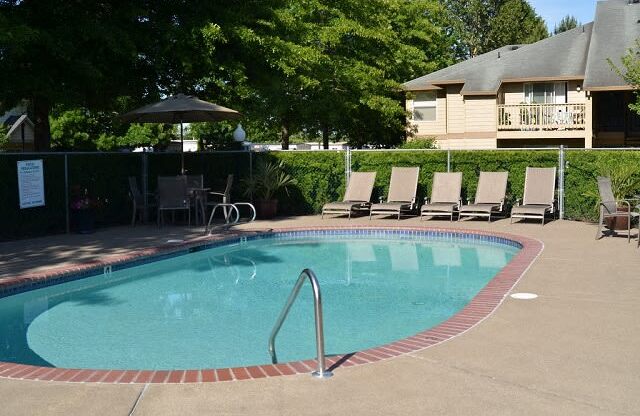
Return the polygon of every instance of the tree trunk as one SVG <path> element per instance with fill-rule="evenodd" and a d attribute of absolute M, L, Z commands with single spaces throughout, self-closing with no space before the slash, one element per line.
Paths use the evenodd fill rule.
<path fill-rule="evenodd" d="M 48 100 L 43 98 L 35 98 L 32 100 L 32 104 L 34 119 L 34 151 L 50 151 L 50 132 L 49 115 L 51 108 L 51 106 Z"/>
<path fill-rule="evenodd" d="M 329 149 L 329 128 L 327 124 L 323 124 L 322 127 L 322 133 L 323 149 Z"/>
<path fill-rule="evenodd" d="M 289 148 L 289 142 L 290 134 L 288 124 L 285 120 L 282 121 L 281 130 L 281 140 L 282 150 L 288 150 Z"/>

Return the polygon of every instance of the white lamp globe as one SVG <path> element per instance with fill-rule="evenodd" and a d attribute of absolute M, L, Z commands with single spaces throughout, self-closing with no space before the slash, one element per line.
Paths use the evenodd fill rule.
<path fill-rule="evenodd" d="M 246 138 L 246 133 L 242 127 L 240 123 L 239 123 L 233 133 L 233 137 L 235 141 L 239 142 L 243 142 Z"/>

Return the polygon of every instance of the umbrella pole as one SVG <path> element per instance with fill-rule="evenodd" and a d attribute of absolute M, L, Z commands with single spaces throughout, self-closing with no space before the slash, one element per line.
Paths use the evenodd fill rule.
<path fill-rule="evenodd" d="M 181 174 L 183 175 L 185 174 L 184 161 L 184 153 L 183 134 L 183 123 L 181 119 L 180 124 L 181 144 L 180 152 L 181 154 Z"/>

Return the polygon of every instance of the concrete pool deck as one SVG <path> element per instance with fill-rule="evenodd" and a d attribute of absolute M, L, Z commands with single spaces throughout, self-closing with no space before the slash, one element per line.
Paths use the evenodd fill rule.
<path fill-rule="evenodd" d="M 118 385 L 10 380 L 0 378 L 0 395 L 4 398 L 1 413 L 14 415 L 55 414 L 67 415 L 104 414 L 114 415 L 207 414 L 241 415 L 354 414 L 581 414 L 637 414 L 640 407 L 640 283 L 640 250 L 621 237 L 594 241 L 595 225 L 557 220 L 542 227 L 535 223 L 509 225 L 509 220 L 463 222 L 404 220 L 322 219 L 314 216 L 248 224 L 239 228 L 261 228 L 359 224 L 473 229 L 517 234 L 539 239 L 546 245 L 542 254 L 513 290 L 537 293 L 540 298 L 529 301 L 506 299 L 493 315 L 459 337 L 430 348 L 372 364 L 337 369 L 332 380 L 318 380 L 306 375 L 207 384 L 155 385 L 140 384 Z M 196 228 L 142 226 L 112 228 L 89 235 L 64 235 L 0 243 L 0 279 L 23 272 L 39 272 L 61 264 L 94 260 L 106 255 L 117 255 L 163 244 L 169 239 L 187 239 L 200 235 Z"/>

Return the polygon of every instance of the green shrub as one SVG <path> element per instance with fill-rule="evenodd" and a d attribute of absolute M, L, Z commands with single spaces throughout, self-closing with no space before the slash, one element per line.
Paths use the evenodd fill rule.
<path fill-rule="evenodd" d="M 288 194 L 281 191 L 278 195 L 280 201 L 278 210 L 283 215 L 298 215 L 316 213 L 320 212 L 325 203 L 342 198 L 345 188 L 345 182 L 344 152 L 294 151 L 296 152 L 281 152 L 259 153 L 254 155 L 254 159 L 264 158 L 282 162 L 284 171 L 296 180 L 296 184 L 288 187 Z"/>
<path fill-rule="evenodd" d="M 565 217 L 569 219 L 595 221 L 598 217 L 597 205 L 598 201 L 597 176 L 602 175 L 611 175 L 611 170 L 636 172 L 633 182 L 640 180 L 640 151 L 592 151 L 568 150 L 565 154 L 566 165 L 565 176 Z M 629 189 L 624 193 L 634 193 L 633 189 Z"/>
<path fill-rule="evenodd" d="M 435 138 L 430 137 L 428 138 L 420 138 L 408 140 L 398 147 L 401 149 L 438 149 Z"/>
<path fill-rule="evenodd" d="M 432 183 L 433 172 L 446 172 L 447 166 L 447 151 L 395 151 L 391 152 L 369 151 L 354 151 L 352 154 L 352 171 L 373 171 L 377 172 L 376 179 L 376 185 L 374 189 L 374 201 L 381 197 L 386 198 L 388 191 L 392 167 L 411 167 L 415 166 L 420 167 L 419 183 L 418 188 L 418 201 L 425 197 Z"/>
<path fill-rule="evenodd" d="M 185 153 L 185 167 L 188 174 L 203 174 L 205 186 L 222 191 L 228 173 L 235 176 L 231 201 L 247 200 L 242 194 L 241 179 L 250 177 L 250 165 L 255 169 L 260 160 L 282 163 L 284 171 L 297 181 L 289 187 L 289 195 L 282 191 L 277 195 L 280 200 L 280 212 L 285 215 L 298 215 L 318 213 L 326 202 L 342 199 L 345 188 L 345 153 L 340 151 L 332 152 L 297 151 L 260 153 L 234 152 Z M 0 154 L 0 177 L 3 183 L 1 188 L 0 240 L 65 232 L 64 155 L 50 154 Z M 106 201 L 97 213 L 98 226 L 125 224 L 130 220 L 127 176 L 136 176 L 140 184 L 143 168 L 143 159 L 147 158 L 148 190 L 155 191 L 158 175 L 177 175 L 180 169 L 180 155 L 176 153 L 101 153 L 77 154 L 69 153 L 68 158 L 69 187 L 78 186 L 86 188 L 92 196 Z M 591 221 L 597 218 L 597 176 L 608 171 L 629 172 L 625 180 L 630 185 L 625 193 L 640 192 L 636 187 L 640 180 L 640 151 L 601 151 L 567 150 L 565 154 L 565 218 Z M 450 170 L 463 172 L 463 198 L 474 196 L 480 171 L 509 171 L 508 201 L 512 203 L 523 194 L 526 166 L 545 167 L 558 166 L 558 150 L 537 150 L 503 151 L 487 150 L 483 151 L 450 151 Z M 434 172 L 447 172 L 447 150 L 363 151 L 352 151 L 352 171 L 377 171 L 373 200 L 387 195 L 392 166 L 420 166 L 418 200 L 429 194 Z M 46 206 L 19 210 L 16 161 L 28 159 L 43 159 Z"/>
<path fill-rule="evenodd" d="M 470 198 L 475 195 L 479 173 L 483 171 L 509 171 L 507 193 L 507 204 L 513 204 L 518 199 L 523 197 L 526 167 L 550 167 L 557 166 L 558 160 L 558 151 L 548 150 L 499 151 L 485 150 L 480 151 L 451 151 L 451 171 L 463 172 L 463 199 Z"/>

